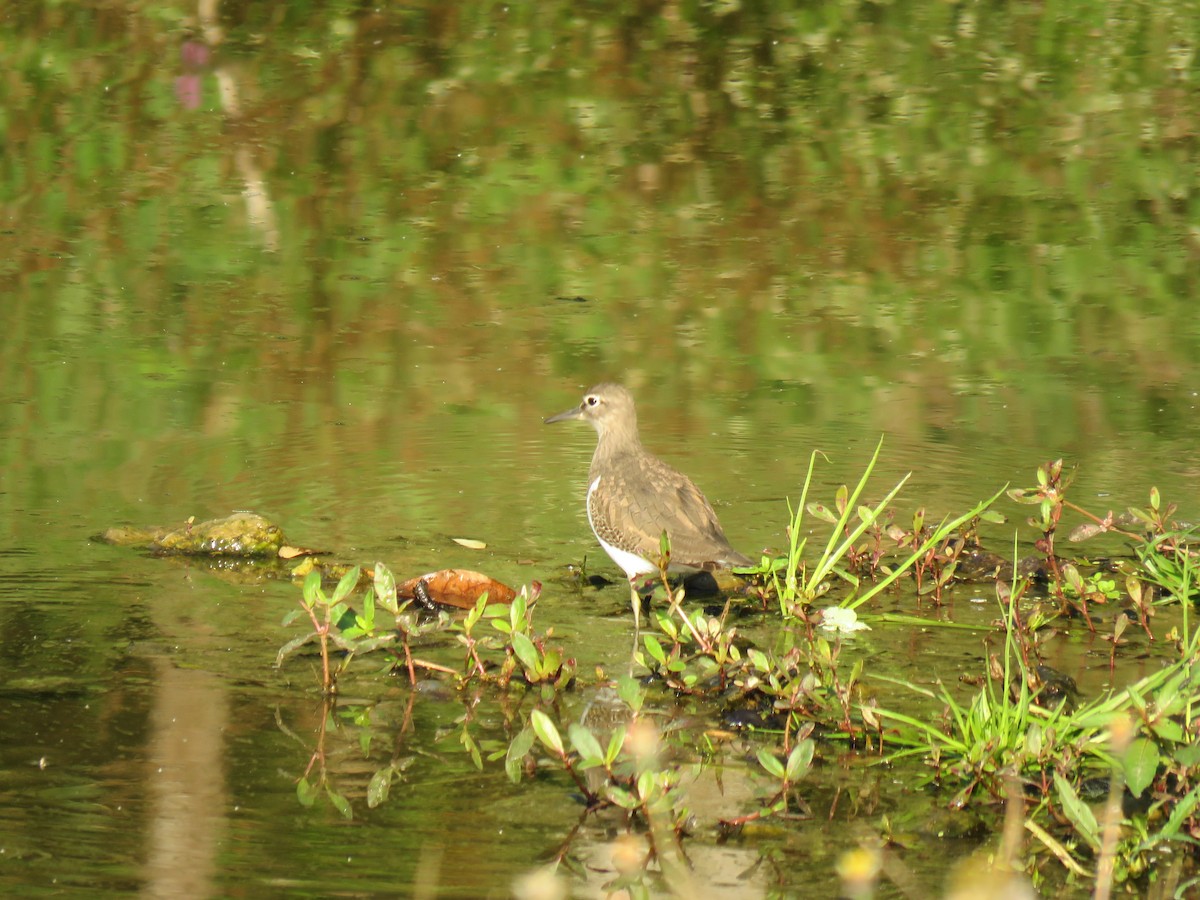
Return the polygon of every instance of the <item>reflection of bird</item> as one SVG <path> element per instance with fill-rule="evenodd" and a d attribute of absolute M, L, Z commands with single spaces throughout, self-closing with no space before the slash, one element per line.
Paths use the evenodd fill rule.
<path fill-rule="evenodd" d="M 635 586 L 637 576 L 658 572 L 661 538 L 665 530 L 670 542 L 670 571 L 690 571 L 752 565 L 751 560 L 731 547 L 708 500 L 689 478 L 646 451 L 640 442 L 634 399 L 628 390 L 618 384 L 604 383 L 590 389 L 579 406 L 545 419 L 547 425 L 568 419 L 583 419 L 594 427 L 599 437 L 588 475 L 587 509 L 589 522 L 601 546 L 629 577 L 636 627 L 640 605 Z"/>

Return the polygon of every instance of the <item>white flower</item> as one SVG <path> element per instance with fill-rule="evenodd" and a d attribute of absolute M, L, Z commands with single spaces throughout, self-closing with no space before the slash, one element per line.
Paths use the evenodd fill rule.
<path fill-rule="evenodd" d="M 857 613 L 851 609 L 835 606 L 823 609 L 821 628 L 832 631 L 847 634 L 862 630 L 870 630 L 870 626 L 858 620 Z"/>

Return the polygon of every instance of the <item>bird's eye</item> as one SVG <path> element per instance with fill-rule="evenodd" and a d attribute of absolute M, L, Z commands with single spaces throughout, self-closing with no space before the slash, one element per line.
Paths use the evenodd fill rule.
<path fill-rule="evenodd" d="M 593 407 L 597 406 L 600 402 L 596 396 L 588 396 L 585 400 L 585 402 L 588 406 Z"/>

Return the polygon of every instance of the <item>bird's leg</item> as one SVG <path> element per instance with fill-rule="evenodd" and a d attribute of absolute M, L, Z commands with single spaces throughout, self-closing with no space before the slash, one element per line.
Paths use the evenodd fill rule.
<path fill-rule="evenodd" d="M 631 596 L 631 601 L 635 623 L 635 641 L 637 633 L 640 631 L 640 618 L 641 598 L 636 587 L 636 575 L 629 577 Z"/>

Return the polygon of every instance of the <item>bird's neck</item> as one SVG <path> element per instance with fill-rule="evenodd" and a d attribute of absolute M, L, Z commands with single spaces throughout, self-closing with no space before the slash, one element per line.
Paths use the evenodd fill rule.
<path fill-rule="evenodd" d="M 592 462 L 592 467 L 603 466 L 623 457 L 640 455 L 645 452 L 636 429 L 632 431 L 624 430 L 615 432 L 605 432 L 600 434 Z"/>

